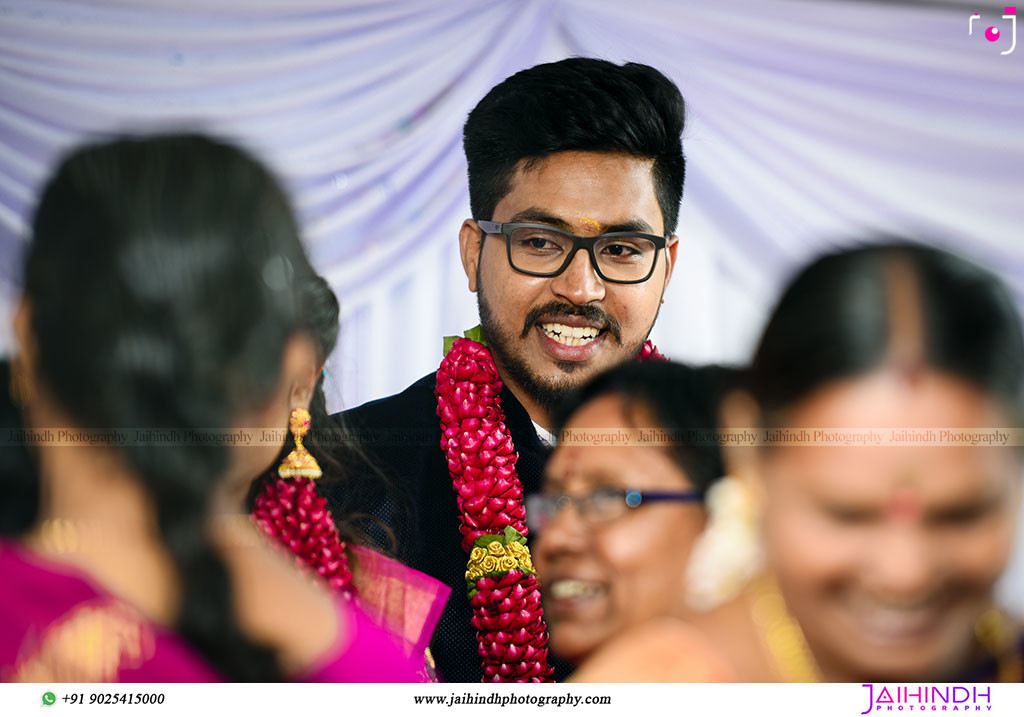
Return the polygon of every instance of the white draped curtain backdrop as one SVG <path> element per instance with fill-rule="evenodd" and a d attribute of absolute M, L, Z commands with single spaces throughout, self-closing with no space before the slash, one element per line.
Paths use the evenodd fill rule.
<path fill-rule="evenodd" d="M 478 322 L 457 252 L 457 228 L 469 214 L 461 131 L 467 113 L 488 89 L 518 69 L 576 54 L 652 64 L 678 83 L 690 108 L 684 143 L 689 168 L 679 225 L 680 255 L 653 338 L 668 357 L 695 362 L 744 362 L 784 281 L 810 257 L 860 237 L 883 232 L 910 235 L 956 251 L 998 271 L 1024 306 L 1024 45 L 1009 55 L 1010 33 L 1002 5 L 898 2 L 607 0 L 145 0 L 0 0 L 0 302 L 8 313 L 19 291 L 21 254 L 37 190 L 61 152 L 77 142 L 119 130 L 196 127 L 242 142 L 269 161 L 294 195 L 314 264 L 327 277 L 342 301 L 342 335 L 329 367 L 329 401 L 335 410 L 395 392 L 438 365 L 443 335 L 458 333 Z M 1024 613 L 1024 559 L 1019 557 L 1003 591 L 1011 605 Z M 982 34 L 990 24 L 1003 28 L 1002 39 L 990 44 Z M 967 19 L 975 10 L 983 16 L 969 36 Z M 0 350 L 11 345 L 10 327 L 4 322 Z"/>

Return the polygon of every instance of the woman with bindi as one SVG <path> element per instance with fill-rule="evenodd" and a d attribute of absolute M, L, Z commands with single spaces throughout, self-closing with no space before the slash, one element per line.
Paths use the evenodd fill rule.
<path fill-rule="evenodd" d="M 739 681 L 841 681 L 845 682 L 944 681 L 1020 681 L 1024 644 L 1016 617 L 994 601 L 993 589 L 1010 558 L 1021 502 L 1021 450 L 1018 446 L 993 445 L 977 438 L 1010 433 L 999 427 L 1019 426 L 1024 398 L 1024 351 L 1020 318 L 1005 287 L 991 273 L 946 252 L 907 243 L 888 243 L 841 252 L 817 260 L 794 279 L 772 314 L 755 353 L 744 390 L 725 398 L 722 415 L 727 428 L 757 427 L 761 445 L 727 447 L 724 461 L 731 476 L 715 486 L 730 500 L 711 501 L 705 537 L 726 534 L 716 560 L 690 561 L 691 591 L 707 610 L 691 618 L 708 640 L 684 645 L 694 656 L 723 657 Z M 626 633 L 595 656 L 579 676 L 602 681 L 631 666 L 615 654 L 641 655 L 659 645 L 660 636 Z M 678 680 L 700 679 L 694 672 L 676 674 Z"/>
<path fill-rule="evenodd" d="M 795 278 L 774 311 L 751 364 L 748 393 L 734 395 L 724 404 L 727 424 L 764 426 L 768 439 L 762 447 L 728 452 L 730 469 L 750 491 L 759 516 L 766 570 L 735 599 L 700 622 L 729 656 L 741 680 L 892 681 L 1020 681 L 1022 641 L 1017 622 L 994 602 L 993 587 L 1007 565 L 1016 530 L 1021 496 L 1021 448 L 975 441 L 1001 427 L 1020 425 L 1024 393 L 1024 352 L 1020 318 L 1005 287 L 990 272 L 946 252 L 909 244 L 893 243 L 851 250 L 819 259 Z"/>

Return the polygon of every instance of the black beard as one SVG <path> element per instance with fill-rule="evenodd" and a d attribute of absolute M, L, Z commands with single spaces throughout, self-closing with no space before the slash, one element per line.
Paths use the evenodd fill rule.
<path fill-rule="evenodd" d="M 484 298 L 482 288 L 478 286 L 477 296 L 481 330 L 487 342 L 488 347 L 506 374 L 502 379 L 514 381 L 545 413 L 550 414 L 572 392 L 578 388 L 590 378 L 573 381 L 567 378 L 555 381 L 548 381 L 534 374 L 519 353 L 512 348 L 517 337 L 506 333 L 498 326 L 488 303 Z M 621 327 L 615 319 L 596 307 L 587 305 L 581 306 L 555 302 L 531 310 L 524 321 L 524 327 L 518 339 L 525 338 L 533 328 L 535 321 L 545 314 L 577 315 L 585 318 L 606 322 L 608 334 L 621 344 Z M 568 361 L 557 361 L 556 365 L 564 374 L 571 374 L 584 367 L 580 362 Z M 634 356 L 641 351 L 646 335 L 631 352 Z M 647 333 L 653 328 L 653 322 Z"/>

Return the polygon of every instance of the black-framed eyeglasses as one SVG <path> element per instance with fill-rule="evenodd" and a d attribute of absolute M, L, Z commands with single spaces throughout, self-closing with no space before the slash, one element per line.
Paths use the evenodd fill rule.
<path fill-rule="evenodd" d="M 630 511 L 643 505 L 661 502 L 679 502 L 698 503 L 703 501 L 703 496 L 698 490 L 677 492 L 659 491 L 644 491 L 633 489 L 623 490 L 601 490 L 582 496 L 538 494 L 526 496 L 526 509 L 528 525 L 531 531 L 540 533 L 553 521 L 559 511 L 571 504 L 582 522 L 592 525 L 613 521 L 625 515 Z"/>
<path fill-rule="evenodd" d="M 580 249 L 586 250 L 599 277 L 609 283 L 634 284 L 647 281 L 653 275 L 659 252 L 667 246 L 667 237 L 635 232 L 612 232 L 590 237 L 579 237 L 546 224 L 528 223 L 500 223 L 482 220 L 475 220 L 485 234 L 501 234 L 505 236 L 509 264 L 518 272 L 533 276 L 554 277 L 564 272 Z"/>

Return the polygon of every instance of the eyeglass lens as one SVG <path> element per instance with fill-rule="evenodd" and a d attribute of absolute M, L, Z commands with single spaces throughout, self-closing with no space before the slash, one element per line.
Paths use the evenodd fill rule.
<path fill-rule="evenodd" d="M 540 531 L 546 527 L 560 510 L 572 504 L 581 520 L 588 522 L 602 522 L 612 520 L 624 514 L 632 506 L 628 504 L 623 491 L 601 491 L 590 495 L 578 496 L 563 495 L 559 496 L 537 495 L 529 496 L 527 500 L 527 510 L 528 522 L 532 529 Z"/>
<path fill-rule="evenodd" d="M 513 267 L 519 271 L 556 274 L 562 267 L 573 246 L 572 238 L 557 231 L 534 228 L 517 228 L 510 234 L 510 254 Z M 601 238 L 595 245 L 594 252 L 600 274 L 610 281 L 636 281 L 644 278 L 650 273 L 657 254 L 657 247 L 652 241 L 643 237 L 618 236 Z"/>

